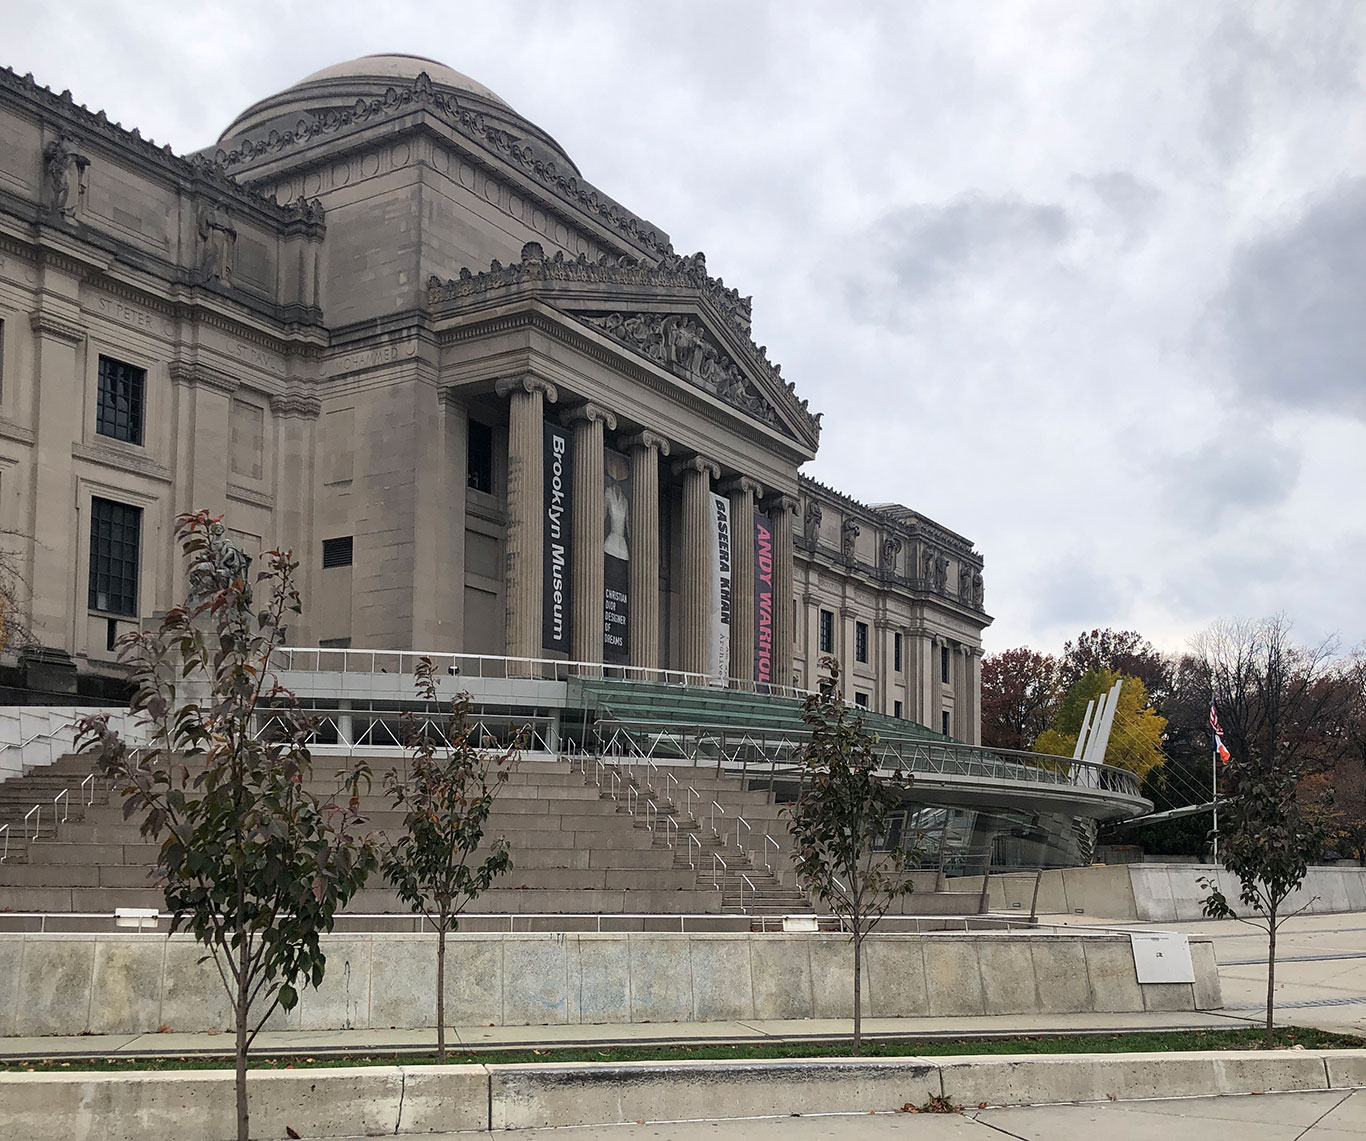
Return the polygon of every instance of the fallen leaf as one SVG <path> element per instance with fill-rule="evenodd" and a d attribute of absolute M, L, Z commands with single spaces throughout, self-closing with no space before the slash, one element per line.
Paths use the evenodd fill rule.
<path fill-rule="evenodd" d="M 286 1126 L 287 1137 L 288 1137 L 297 1141 L 302 1137 L 296 1130 L 289 1126 Z"/>
<path fill-rule="evenodd" d="M 156 1033 L 169 1033 L 173 1031 L 169 1024 L 163 1023 L 157 1027 Z"/>

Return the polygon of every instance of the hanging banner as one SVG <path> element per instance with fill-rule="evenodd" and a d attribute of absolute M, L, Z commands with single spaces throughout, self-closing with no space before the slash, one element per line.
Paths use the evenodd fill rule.
<path fill-rule="evenodd" d="M 604 449 L 604 594 L 603 661 L 608 664 L 624 665 L 629 663 L 630 587 L 630 545 L 629 524 L 633 493 L 630 458 L 611 449 Z"/>
<path fill-rule="evenodd" d="M 730 670 L 730 628 L 732 608 L 732 564 L 730 514 L 729 500 L 713 493 L 712 562 L 712 596 L 711 600 L 709 678 L 711 684 L 722 686 L 726 685 Z"/>
<path fill-rule="evenodd" d="M 754 636 L 755 656 L 753 677 L 759 692 L 768 692 L 768 687 L 772 683 L 774 614 L 774 552 L 771 522 L 767 515 L 756 511 L 754 515 L 754 619 L 755 625 Z"/>
<path fill-rule="evenodd" d="M 543 460 L 544 482 L 543 515 L 543 646 L 545 651 L 571 653 L 570 561 L 572 548 L 571 511 L 572 438 L 570 430 L 546 420 L 543 431 Z"/>

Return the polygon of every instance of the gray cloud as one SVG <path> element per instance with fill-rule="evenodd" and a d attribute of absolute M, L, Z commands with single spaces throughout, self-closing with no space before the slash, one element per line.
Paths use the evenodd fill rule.
<path fill-rule="evenodd" d="M 1295 489 L 1302 463 L 1300 455 L 1293 449 L 1238 426 L 1229 425 L 1220 437 L 1172 461 L 1163 461 L 1159 468 L 1165 484 L 1164 498 L 1167 518 L 1175 526 L 1203 532 L 1240 513 L 1268 510 L 1287 501 Z"/>
<path fill-rule="evenodd" d="M 1318 199 L 1290 227 L 1252 240 L 1235 253 L 1220 307 L 1236 383 L 1246 392 L 1297 407 L 1330 408 L 1366 419 L 1366 311 L 1366 178 L 1343 183 Z"/>

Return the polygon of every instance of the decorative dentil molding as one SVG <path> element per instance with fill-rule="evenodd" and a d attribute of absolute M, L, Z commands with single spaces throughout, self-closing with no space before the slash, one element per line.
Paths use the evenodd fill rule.
<path fill-rule="evenodd" d="M 566 200 L 661 255 L 673 252 L 666 240 L 643 220 L 578 177 L 572 169 L 563 169 L 559 161 L 541 145 L 491 124 L 480 111 L 462 105 L 454 95 L 437 90 L 425 70 L 408 87 L 389 86 L 382 97 L 357 100 L 351 107 L 308 110 L 291 131 L 273 130 L 259 139 L 244 139 L 235 149 L 217 151 L 213 160 L 227 170 L 256 158 L 283 151 L 352 127 L 421 109 L 429 111 L 471 140 L 487 148 Z"/>

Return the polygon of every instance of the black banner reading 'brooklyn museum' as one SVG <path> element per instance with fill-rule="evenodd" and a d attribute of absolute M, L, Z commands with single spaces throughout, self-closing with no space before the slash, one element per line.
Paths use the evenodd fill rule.
<path fill-rule="evenodd" d="M 572 546 L 571 504 L 572 437 L 569 430 L 546 420 L 544 424 L 543 581 L 543 646 L 546 651 L 570 653 L 571 648 L 570 563 Z"/>

